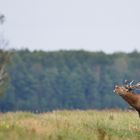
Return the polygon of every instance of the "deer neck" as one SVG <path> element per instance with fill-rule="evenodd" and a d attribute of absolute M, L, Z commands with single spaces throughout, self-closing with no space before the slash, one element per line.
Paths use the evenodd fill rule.
<path fill-rule="evenodd" d="M 124 99 L 125 100 L 131 105 L 132 105 L 134 108 L 137 103 L 137 99 L 138 100 L 135 93 L 131 92 L 127 92 L 127 94 L 126 94 L 123 96 L 122 96 Z"/>

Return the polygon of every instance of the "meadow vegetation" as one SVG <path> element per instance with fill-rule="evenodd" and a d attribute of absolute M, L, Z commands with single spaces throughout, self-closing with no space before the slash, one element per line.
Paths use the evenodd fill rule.
<path fill-rule="evenodd" d="M 55 111 L 46 113 L 36 114 L 28 112 L 18 112 L 12 113 L 12 112 L 0 114 L 0 139 L 3 140 L 39 140 L 139 140 L 140 138 L 140 120 L 137 113 L 135 112 L 107 110 L 101 111 L 94 110 L 80 111 L 81 110 L 69 111 L 65 110 L 63 111 Z"/>

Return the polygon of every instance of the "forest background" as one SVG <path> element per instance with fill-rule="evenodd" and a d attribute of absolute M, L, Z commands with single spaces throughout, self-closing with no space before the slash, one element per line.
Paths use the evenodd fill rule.
<path fill-rule="evenodd" d="M 140 80 L 140 53 L 135 50 L 130 53 L 124 53 L 120 52 L 109 54 L 102 52 L 90 52 L 81 50 L 77 51 L 66 51 L 64 50 L 48 52 L 42 51 L 29 51 L 28 49 L 19 50 L 13 51 L 12 58 L 11 62 L 8 64 L 7 68 L 9 75 L 9 82 L 6 87 L 6 92 L 1 96 L 0 103 L 0 111 L 16 111 L 20 110 L 25 111 L 42 112 L 55 110 L 62 109 L 98 109 L 121 108 L 127 108 L 128 106 L 119 96 L 113 93 L 114 85 L 117 84 L 123 84 L 124 79 L 131 79 L 137 82 Z"/>

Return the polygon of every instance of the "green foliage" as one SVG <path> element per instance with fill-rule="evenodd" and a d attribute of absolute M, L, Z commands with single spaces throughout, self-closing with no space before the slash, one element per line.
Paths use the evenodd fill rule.
<path fill-rule="evenodd" d="M 7 89 L 9 77 L 7 70 L 8 72 L 7 68 L 8 70 L 8 64 L 10 64 L 11 54 L 13 54 L 9 51 L 5 51 L 7 50 L 0 49 L 0 95 L 4 94 L 5 92 L 6 87 Z M 1 47 L 1 43 L 0 41 L 0 45 Z"/>
<path fill-rule="evenodd" d="M 108 108 L 116 108 L 118 107 L 125 108 L 127 105 L 122 99 L 113 93 L 113 89 L 116 82 L 121 84 L 124 79 L 133 79 L 139 82 L 140 78 L 140 54 L 136 51 L 126 54 L 127 53 L 122 53 L 106 54 L 102 52 L 97 52 L 75 51 L 59 51 L 53 52 L 35 51 L 31 52 L 28 50 L 22 50 L 18 51 L 15 51 L 13 55 L 12 64 L 8 67 L 10 78 L 10 83 L 7 89 L 7 95 L 6 93 L 0 103 L 0 111 L 17 110 L 28 110 L 36 112 L 40 112 L 53 110 L 60 109 L 84 109 L 95 108 L 99 109 Z"/>

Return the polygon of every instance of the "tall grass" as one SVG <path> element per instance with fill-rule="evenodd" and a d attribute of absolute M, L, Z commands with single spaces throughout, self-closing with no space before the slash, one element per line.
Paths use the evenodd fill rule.
<path fill-rule="evenodd" d="M 99 111 L 95 110 L 81 111 L 80 110 L 70 111 L 65 110 L 63 111 L 56 111 L 45 113 L 39 114 L 35 114 L 27 112 L 21 112 L 11 113 L 13 112 L 8 113 L 0 114 L 0 140 L 55 140 L 139 140 L 140 138 L 140 120 L 137 113 L 136 112 L 116 111 L 107 111 L 109 110 Z"/>

